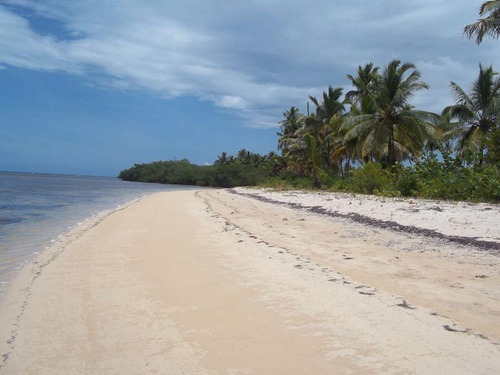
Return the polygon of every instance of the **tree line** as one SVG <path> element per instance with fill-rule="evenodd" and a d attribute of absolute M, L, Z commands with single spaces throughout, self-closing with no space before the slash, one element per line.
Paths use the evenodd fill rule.
<path fill-rule="evenodd" d="M 417 109 L 411 102 L 416 93 L 429 88 L 414 64 L 393 60 L 382 68 L 370 63 L 358 67 L 356 75 L 346 75 L 353 88 L 343 95 L 343 89 L 330 86 L 319 98 L 308 96 L 314 107 L 313 112 L 304 114 L 294 105 L 285 111 L 279 125 L 277 148 L 281 155 L 272 152 L 264 156 L 242 149 L 234 156 L 222 152 L 212 166 L 195 166 L 186 160 L 141 164 L 121 172 L 119 177 L 125 180 L 227 187 L 258 184 L 276 187 L 321 188 L 342 191 L 463 200 L 500 201 L 500 77 L 492 66 L 485 67 L 480 64 L 477 78 L 468 92 L 455 82 L 449 83 L 454 103 L 437 113 Z M 464 34 L 480 44 L 486 34 L 497 39 L 500 34 L 500 0 L 484 2 L 479 12 L 483 18 L 463 29 Z"/>
<path fill-rule="evenodd" d="M 293 106 L 283 113 L 284 118 L 280 123 L 278 146 L 282 153 L 287 169 L 299 175 L 309 175 L 313 180 L 314 186 L 320 187 L 319 171 L 326 172 L 333 176 L 346 177 L 353 165 L 365 165 L 370 162 L 379 164 L 386 169 L 405 162 L 414 163 L 424 156 L 437 151 L 449 155 L 453 154 L 458 164 L 479 167 L 484 164 L 495 165 L 499 162 L 500 79 L 492 67 L 479 66 L 479 74 L 473 85 L 472 90 L 468 93 L 454 82 L 450 82 L 455 103 L 443 109 L 440 114 L 419 110 L 412 105 L 411 100 L 418 91 L 428 89 L 428 85 L 420 79 L 420 74 L 414 64 L 393 60 L 382 70 L 371 63 L 359 67 L 356 76 L 346 75 L 354 87 L 342 97 L 342 88 L 329 87 L 320 98 L 308 97 L 315 107 L 313 114 L 301 114 L 298 108 Z"/>
<path fill-rule="evenodd" d="M 264 156 L 242 149 L 235 156 L 222 152 L 212 165 L 201 165 L 192 164 L 186 159 L 178 161 L 159 161 L 143 164 L 136 164 L 132 167 L 125 170 L 121 171 L 118 177 L 123 180 L 132 181 L 171 184 L 192 185 L 218 187 L 253 186 L 263 182 L 270 174 L 273 168 L 280 165 L 281 160 L 273 151 Z"/>
<path fill-rule="evenodd" d="M 378 187 L 395 194 L 466 199 L 498 199 L 500 195 L 498 183 L 498 166 L 500 162 L 500 79 L 492 66 L 484 67 L 480 64 L 478 76 L 469 92 L 453 81 L 450 85 L 454 103 L 446 107 L 439 114 L 417 109 L 411 102 L 416 93 L 429 88 L 414 64 L 393 60 L 381 69 L 371 62 L 359 67 L 355 75 L 346 75 L 352 85 L 352 89 L 343 95 L 342 88 L 329 87 L 320 98 L 308 97 L 315 107 L 313 113 L 302 114 L 297 107 L 293 106 L 283 113 L 284 118 L 280 123 L 278 146 L 282 153 L 284 167 L 293 176 L 311 177 L 313 186 L 332 185 L 331 178 L 355 176 L 362 180 L 363 170 L 367 172 L 365 187 L 374 185 L 375 181 L 385 178 L 385 187 L 375 183 Z M 480 44 L 486 34 L 497 39 L 500 34 L 500 0 L 484 2 L 479 11 L 481 19 L 463 29 L 465 35 Z M 336 184 L 341 189 L 350 184 L 349 189 L 370 193 L 378 189 L 355 187 L 352 180 Z M 451 194 L 455 186 L 461 186 L 463 194 Z M 457 184 L 460 176 L 470 183 Z M 353 166 L 358 168 L 351 173 Z M 430 170 L 434 173 L 423 173 Z"/>

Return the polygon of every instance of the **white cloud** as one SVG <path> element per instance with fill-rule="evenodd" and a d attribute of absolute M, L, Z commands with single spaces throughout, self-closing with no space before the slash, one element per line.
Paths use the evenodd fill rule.
<path fill-rule="evenodd" d="M 355 72 L 357 66 L 372 61 L 381 66 L 394 58 L 415 62 L 422 74 L 422 78 L 431 85 L 431 90 L 416 96 L 415 103 L 425 109 L 437 111 L 441 105 L 449 104 L 448 87 L 450 79 L 466 85 L 477 75 L 477 63 L 484 58 L 486 64 L 499 61 L 500 48 L 479 48 L 461 36 L 461 27 L 475 20 L 478 5 L 468 1 L 420 0 L 410 4 L 394 0 L 385 0 L 369 3 L 363 0 L 317 0 L 312 7 L 299 0 L 255 0 L 246 2 L 186 0 L 182 1 L 104 1 L 90 0 L 82 2 L 59 0 L 8 0 L 0 9 L 0 64 L 28 69 L 67 72 L 84 76 L 88 82 L 118 88 L 146 90 L 167 98 L 188 95 L 211 101 L 216 105 L 239 113 L 246 125 L 263 127 L 276 126 L 282 112 L 292 105 L 302 107 L 309 95 L 318 96 L 328 85 L 343 86 L 347 83 L 346 74 Z M 47 22 L 57 22 L 71 38 L 62 37 L 58 32 L 42 32 L 29 22 L 35 16 Z"/>
<path fill-rule="evenodd" d="M 65 47 L 64 43 L 58 42 L 53 36 L 42 36 L 32 31 L 29 27 L 28 21 L 12 12 L 0 7 L 0 48 L 3 52 L 0 56 L 0 63 L 27 69 L 44 70 L 54 71 L 59 70 L 63 70 L 75 73 L 78 65 L 68 59 L 65 55 Z"/>
<path fill-rule="evenodd" d="M 241 97 L 225 95 L 216 99 L 215 98 L 215 103 L 217 106 L 235 109 L 243 109 L 247 106 L 245 102 Z"/>

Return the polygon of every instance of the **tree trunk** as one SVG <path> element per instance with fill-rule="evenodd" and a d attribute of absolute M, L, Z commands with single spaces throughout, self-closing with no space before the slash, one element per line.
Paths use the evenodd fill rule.
<path fill-rule="evenodd" d="M 331 165 L 330 155 L 331 149 L 330 143 L 328 143 L 327 146 L 327 170 L 330 171 Z"/>
<path fill-rule="evenodd" d="M 388 147 L 388 166 L 393 166 L 395 163 L 395 158 L 394 139 L 394 130 L 393 125 L 391 125 L 391 129 Z"/>
<path fill-rule="evenodd" d="M 314 167 L 312 168 L 313 180 L 313 187 L 318 188 L 322 187 L 318 179 L 317 172 L 316 168 Z"/>

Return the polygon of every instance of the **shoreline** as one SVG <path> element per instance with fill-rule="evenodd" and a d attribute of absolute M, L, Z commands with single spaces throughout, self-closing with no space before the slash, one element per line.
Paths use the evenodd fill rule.
<path fill-rule="evenodd" d="M 79 229 L 78 233 L 69 232 L 53 247 L 39 256 L 9 290 L 9 304 L 1 303 L 0 316 L 16 330 L 0 329 L 2 364 L 0 369 L 14 373 L 63 373 L 69 370 L 88 373 L 116 372 L 133 373 L 171 369 L 171 373 L 300 373 L 307 370 L 317 373 L 331 373 L 332 368 L 363 373 L 398 372 L 424 373 L 440 368 L 442 373 L 466 373 L 472 369 L 487 373 L 498 369 L 500 333 L 491 328 L 498 326 L 495 312 L 500 306 L 497 284 L 500 266 L 498 256 L 466 246 L 449 244 L 439 247 L 436 239 L 428 239 L 416 233 L 399 233 L 305 210 L 261 201 L 229 190 L 201 190 L 156 193 L 132 202 Z M 19 284 L 22 278 L 31 280 L 27 289 Z M 40 346 L 49 336 L 52 347 Z M 441 278 L 441 266 L 449 273 Z M 17 310 L 16 318 L 4 319 Z M 418 354 L 420 348 L 430 355 Z"/>
<path fill-rule="evenodd" d="M 18 173 L 1 173 L 1 198 L 3 205 L 0 233 L 1 240 L 0 249 L 0 298 L 23 266 L 32 262 L 36 256 L 49 248 L 68 232 L 83 222 L 106 211 L 113 210 L 133 200 L 155 192 L 189 187 L 153 184 L 143 184 L 120 181 L 116 178 L 44 174 Z"/>
<path fill-rule="evenodd" d="M 49 251 L 74 231 L 79 231 L 79 229 L 84 228 L 83 233 L 88 229 L 85 229 L 87 225 L 91 225 L 104 219 L 115 212 L 124 209 L 128 206 L 145 198 L 154 193 L 148 193 L 115 206 L 112 208 L 100 209 L 93 212 L 86 217 L 75 219 L 73 219 L 72 224 L 65 230 L 54 233 L 55 237 L 47 240 L 43 240 L 32 247 L 32 252 L 29 254 L 23 254 L 20 262 L 13 264 L 12 269 L 5 273 L 6 278 L 0 280 L 3 285 L 0 291 L 0 301 L 9 290 L 12 283 L 18 279 L 23 270 L 31 265 L 35 262 L 38 263 L 36 259 L 43 257 L 44 253 Z M 45 221 L 43 224 L 46 225 Z"/>
<path fill-rule="evenodd" d="M 53 244 L 44 248 L 42 251 L 35 253 L 33 258 L 26 263 L 7 281 L 6 288 L 0 298 L 0 308 L 2 308 L 2 317 L 8 324 L 11 328 L 10 332 L 6 326 L 0 330 L 1 339 L 9 338 L 0 342 L 0 370 L 4 367 L 10 354 L 15 347 L 15 342 L 17 334 L 17 328 L 27 306 L 32 292 L 32 288 L 35 282 L 43 273 L 44 268 L 48 266 L 58 258 L 66 249 L 70 245 L 91 230 L 108 217 L 131 206 L 156 193 L 151 193 L 138 198 L 133 199 L 113 209 L 109 209 L 100 211 L 78 223 L 66 232 L 61 234 L 55 239 L 51 240 Z"/>

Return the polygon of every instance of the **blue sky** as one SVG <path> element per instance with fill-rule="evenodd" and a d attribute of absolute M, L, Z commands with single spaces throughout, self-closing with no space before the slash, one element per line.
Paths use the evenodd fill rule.
<path fill-rule="evenodd" d="M 477 75 L 479 63 L 495 66 L 500 60 L 499 40 L 486 40 L 479 46 L 462 36 L 461 29 L 475 20 L 481 0 L 419 0 L 408 2 L 397 0 L 316 0 L 313 5 L 294 0 L 250 0 L 246 1 L 214 0 L 153 1 L 105 0 L 70 1 L 64 0 L 0 0 L 0 170 L 116 176 L 119 171 L 136 163 L 185 158 L 196 164 L 212 163 L 222 151 L 233 154 L 243 147 L 253 152 L 266 153 L 276 149 L 278 124 L 283 112 L 293 105 L 304 111 L 308 95 L 318 96 L 330 85 L 350 90 L 346 74 L 355 74 L 357 66 L 371 62 L 384 67 L 392 58 L 415 63 L 431 89 L 416 96 L 413 103 L 417 108 L 438 112 L 452 101 L 448 85 L 452 80 L 468 90 Z"/>

